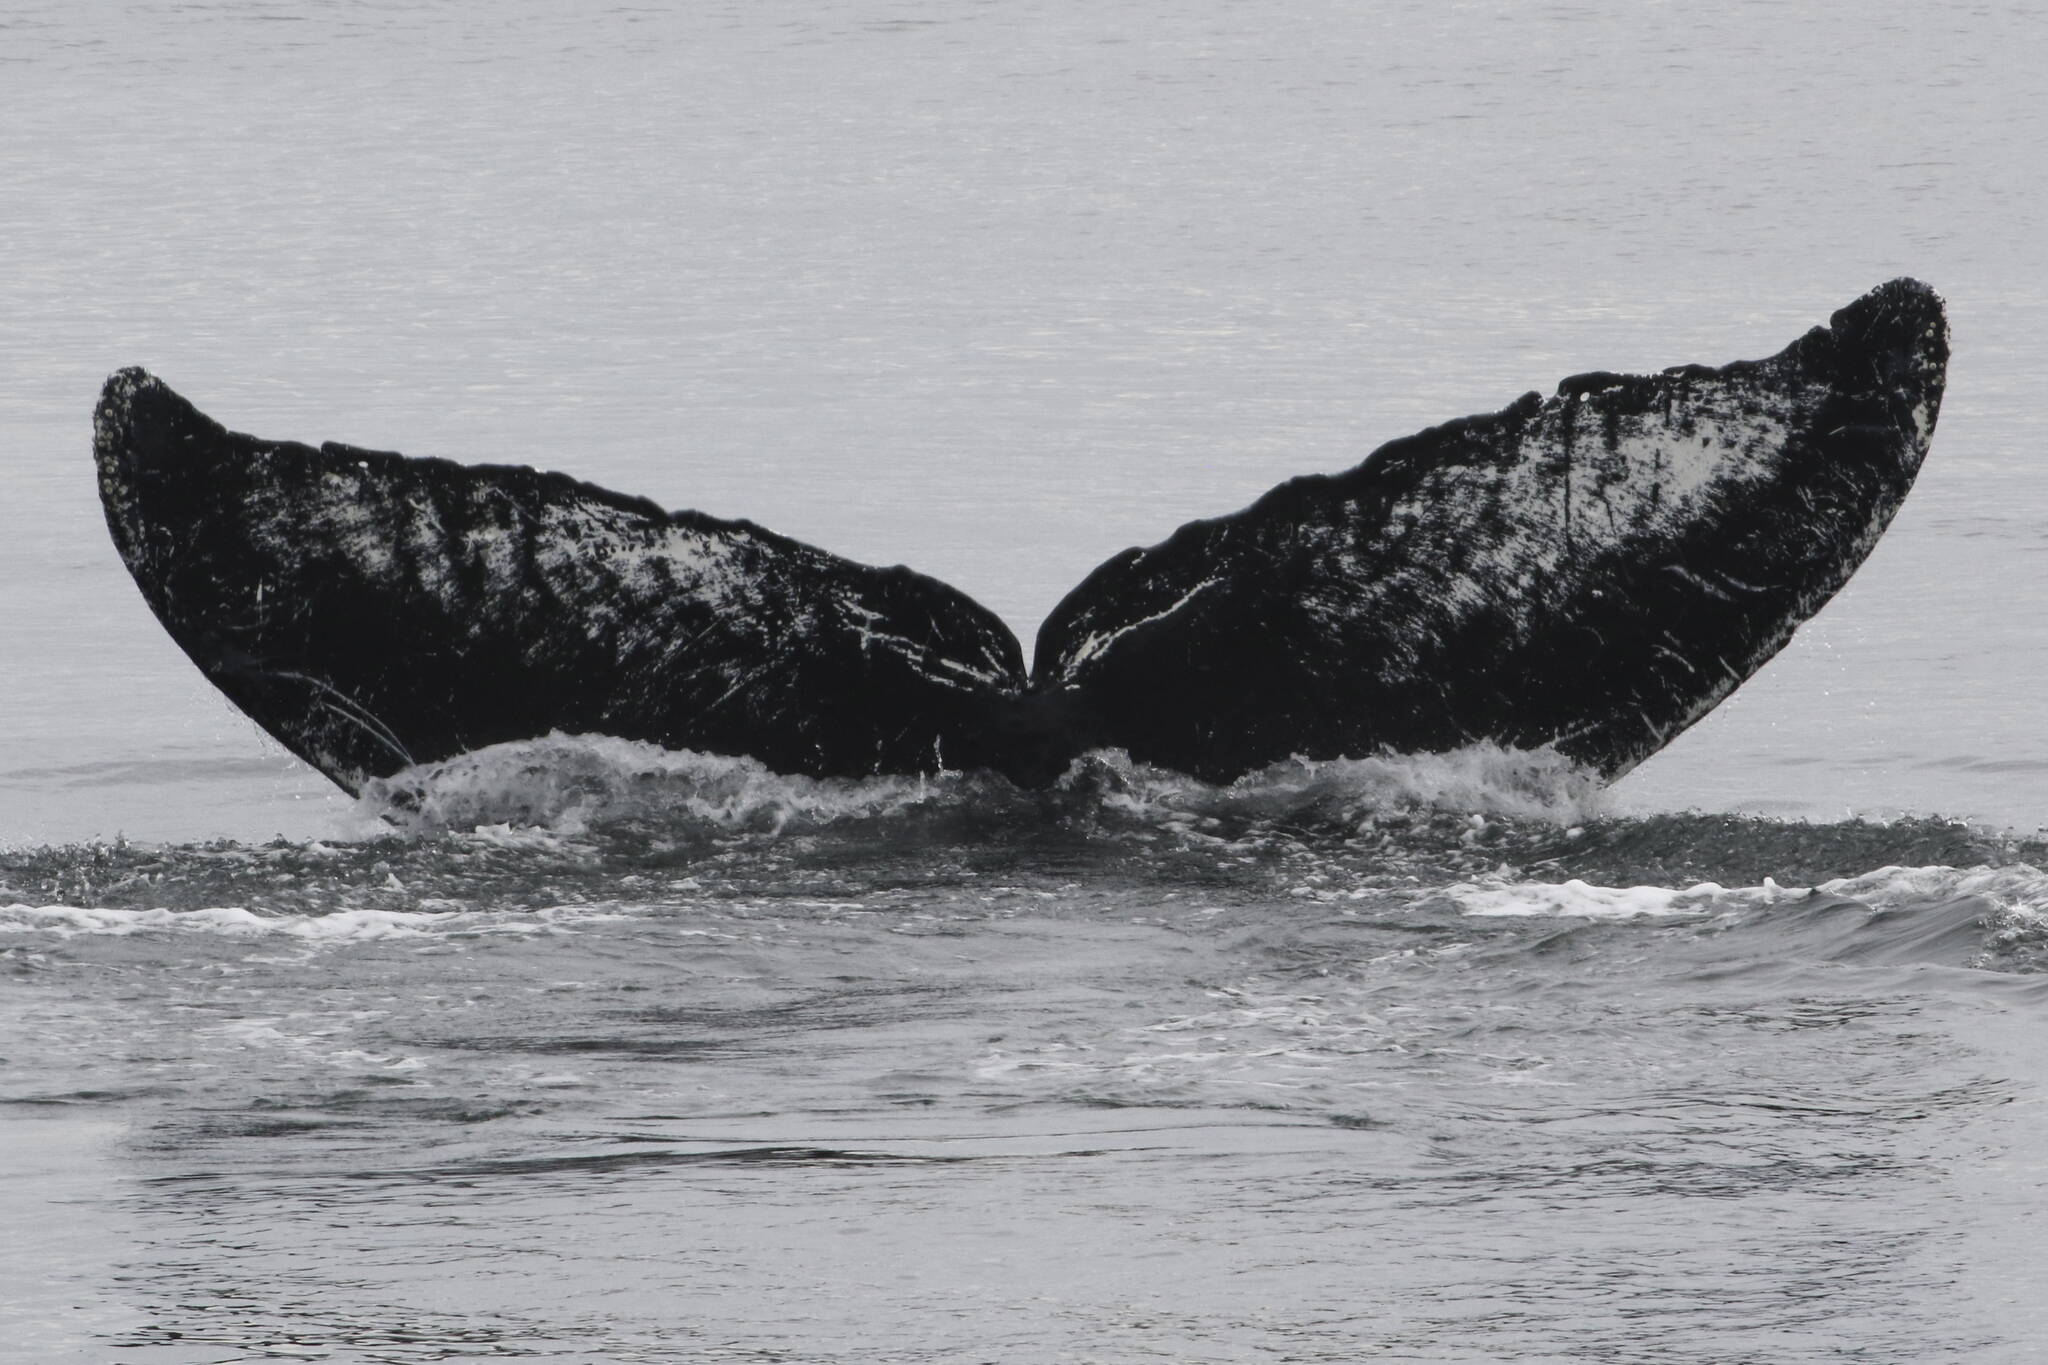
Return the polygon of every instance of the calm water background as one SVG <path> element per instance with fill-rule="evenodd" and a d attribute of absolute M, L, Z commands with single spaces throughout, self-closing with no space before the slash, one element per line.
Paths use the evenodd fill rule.
<path fill-rule="evenodd" d="M 0 844 L 4 939 L 0 1350 L 31 1360 L 436 1359 L 464 1353 L 577 1360 L 2022 1360 L 2048 1331 L 2031 1282 L 2044 1250 L 2041 1027 L 2027 833 L 2048 825 L 2043 422 L 2048 15 L 2022 4 L 911 3 L 598 6 L 6 1 L 0 19 Z M 1955 362 L 1921 486 L 1855 582 L 1731 702 L 1619 785 L 1608 812 L 1754 811 L 1769 823 L 1613 821 L 1567 792 L 1536 816 L 1487 779 L 1276 778 L 1248 809 L 1158 783 L 1046 815 L 977 792 L 939 794 L 958 821 L 904 826 L 896 795 L 731 794 L 701 773 L 663 781 L 713 796 L 654 835 L 578 824 L 356 845 L 378 826 L 234 714 L 156 627 L 109 546 L 89 475 L 90 406 L 110 370 L 143 363 L 237 430 L 546 467 L 938 575 L 996 609 L 1022 636 L 1100 559 L 1417 429 L 1589 371 L 1768 355 L 1874 283 L 1920 276 L 1950 301 Z M 1431 821 L 1359 832 L 1418 788 L 1455 812 L 1506 818 L 1499 857 Z M 2017 832 L 1976 842 L 1774 823 L 1907 811 Z M 1793 905 L 1766 888 L 1669 899 L 1699 874 L 1739 888 L 1873 874 Z M 1637 900 L 1540 891 L 1545 859 Z M 1580 864 L 1557 831 L 1590 821 L 1623 852 Z"/>

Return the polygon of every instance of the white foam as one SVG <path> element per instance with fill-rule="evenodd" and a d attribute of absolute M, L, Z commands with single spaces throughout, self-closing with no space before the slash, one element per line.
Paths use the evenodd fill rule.
<path fill-rule="evenodd" d="M 900 816 L 906 813 L 1035 801 L 1001 779 L 974 773 L 822 780 L 774 773 L 755 759 L 670 750 L 642 741 L 559 734 L 494 746 L 368 783 L 358 806 L 366 818 L 415 832 L 470 831 L 508 845 L 531 846 L 586 831 L 597 819 L 652 817 L 679 828 L 770 833 Z M 1391 812 L 1424 808 L 1568 825 L 1596 817 L 1604 801 L 1600 779 L 1549 749 L 1526 751 L 1481 744 L 1442 754 L 1334 760 L 1290 759 L 1218 787 L 1177 772 L 1135 762 L 1119 750 L 1096 751 L 1079 758 L 1055 789 L 1057 799 L 1088 801 L 1138 820 L 1180 828 L 1192 817 L 1262 818 L 1305 815 L 1353 823 Z"/>
<path fill-rule="evenodd" d="M 0 906 L 0 934 L 50 934 L 65 938 L 84 935 L 122 937 L 147 934 L 199 934 L 233 938 L 278 938 L 319 945 L 450 935 L 565 933 L 572 922 L 622 918 L 622 913 L 599 907 L 570 906 L 530 911 L 481 912 L 466 910 L 418 911 L 350 909 L 321 914 L 262 915 L 241 907 L 214 907 L 194 909 L 82 907 L 58 904 L 38 906 L 19 903 Z"/>
<path fill-rule="evenodd" d="M 1484 742 L 1446 753 L 1329 760 L 1289 759 L 1217 788 L 1173 771 L 1135 764 L 1117 750 L 1090 755 L 1090 759 L 1126 778 L 1126 789 L 1105 795 L 1105 801 L 1137 814 L 1280 815 L 1310 809 L 1358 821 L 1388 813 L 1425 809 L 1571 825 L 1596 817 L 1603 809 L 1604 791 L 1600 778 L 1550 749 L 1518 750 Z"/>
<path fill-rule="evenodd" d="M 1508 880 L 1457 883 L 1426 893 L 1430 899 L 1448 899 L 1464 913 L 1476 916 L 1546 916 L 1617 919 L 1751 908 L 1815 893 L 1852 900 L 1879 910 L 1936 905 L 1964 898 L 1983 899 L 2013 927 L 2048 927 L 2048 874 L 2025 863 L 2005 867 L 1889 866 L 1807 887 L 1784 887 L 1767 877 L 1761 886 L 1728 888 L 1709 881 L 1682 889 L 1651 886 L 1607 887 L 1575 879 L 1556 884 Z"/>
<path fill-rule="evenodd" d="M 816 779 L 776 774 L 755 759 L 665 749 L 655 744 L 594 735 L 573 736 L 554 733 L 543 739 L 497 745 L 368 783 L 358 804 L 367 815 L 412 831 L 475 830 L 509 844 L 531 843 L 533 826 L 576 834 L 601 815 L 649 814 L 720 830 L 778 830 L 798 816 L 817 822 L 884 815 L 931 799 L 960 783 L 959 777 L 887 777 L 862 780 Z"/>
<path fill-rule="evenodd" d="M 1560 883 L 1523 882 L 1490 884 L 1458 883 L 1429 893 L 1430 899 L 1449 899 L 1464 914 L 1483 917 L 1510 916 L 1547 916 L 1610 920 L 1675 916 L 1728 908 L 1731 902 L 1750 905 L 1782 891 L 1770 882 L 1763 887 L 1729 890 L 1712 882 L 1681 889 L 1651 886 L 1607 887 L 1575 879 Z"/>

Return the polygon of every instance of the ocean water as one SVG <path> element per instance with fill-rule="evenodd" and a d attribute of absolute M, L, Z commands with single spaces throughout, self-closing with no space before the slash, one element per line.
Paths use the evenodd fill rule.
<path fill-rule="evenodd" d="M 0 417 L 10 481 L 0 536 L 0 1360 L 211 1361 L 2030 1361 L 2047 1335 L 2048 1151 L 2036 1133 L 2048 1089 L 2048 658 L 2043 417 L 2048 18 L 2029 5 L 1275 4 L 936 0 L 665 6 L 11 2 L 0 11 Z M 1949 300 L 1955 359 L 1920 486 L 1852 584 L 1727 704 L 1609 791 L 1547 757 L 1491 752 L 1280 766 L 1222 791 L 1102 753 L 1043 795 L 977 777 L 811 784 L 733 760 L 562 736 L 471 756 L 350 802 L 218 698 L 152 620 L 106 540 L 90 472 L 90 406 L 108 372 L 143 363 L 235 429 L 466 459 L 532 463 L 944 578 L 997 610 L 1023 637 L 1101 559 L 1397 437 L 1576 374 L 1768 355 L 1879 280 L 1922 277 Z"/>

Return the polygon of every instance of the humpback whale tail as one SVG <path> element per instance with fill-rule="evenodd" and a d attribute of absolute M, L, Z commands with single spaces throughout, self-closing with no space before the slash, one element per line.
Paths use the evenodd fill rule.
<path fill-rule="evenodd" d="M 1027 787 L 1050 783 L 1085 749 L 1115 745 L 1140 760 L 1221 782 L 1282 759 L 1448 750 L 1476 742 L 1556 749 L 1610 777 L 1626 771 L 1697 720 L 1777 652 L 1858 567 L 1908 492 L 1935 428 L 1949 355 L 1943 305 L 1927 286 L 1903 278 L 1878 287 L 1771 358 L 1641 376 L 1596 373 L 1383 446 L 1349 471 L 1291 479 L 1239 513 L 1185 525 L 1160 544 L 1114 556 L 1061 601 L 1041 628 L 1029 677 L 1017 641 L 995 616 L 949 586 L 904 568 L 865 567 L 745 522 L 664 509 L 557 474 L 260 439 L 226 430 L 140 368 L 111 376 L 94 415 L 100 490 L 114 543 L 156 616 L 209 679 L 280 742 L 348 790 L 414 764 L 549 732 L 596 733 L 758 759 L 776 771 L 822 777 L 990 768 Z"/>

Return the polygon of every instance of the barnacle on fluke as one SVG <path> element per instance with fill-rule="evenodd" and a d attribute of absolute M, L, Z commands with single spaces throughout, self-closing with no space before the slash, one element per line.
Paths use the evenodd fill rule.
<path fill-rule="evenodd" d="M 1949 350 L 1941 300 L 1925 285 L 1904 278 L 1880 286 L 1769 359 L 1635 376 L 1594 374 L 1383 446 L 1347 472 L 1291 479 L 1237 514 L 1187 524 L 1157 546 L 1123 552 L 1090 574 L 1045 621 L 1028 676 L 1017 640 L 994 615 L 950 587 L 907 569 L 865 567 L 745 522 L 662 508 L 553 473 L 262 440 L 226 430 L 140 368 L 110 377 L 94 418 L 101 495 L 116 547 L 158 618 L 214 684 L 277 739 L 344 787 L 491 744 L 560 732 L 605 734 L 758 759 L 777 771 L 822 777 L 991 768 L 1026 786 L 1050 783 L 1077 754 L 1102 746 L 1218 782 L 1279 760 L 1447 750 L 1480 741 L 1556 749 L 1610 776 L 1626 771 L 1696 721 L 1765 662 L 1849 579 L 1907 495 L 1936 424 Z"/>

